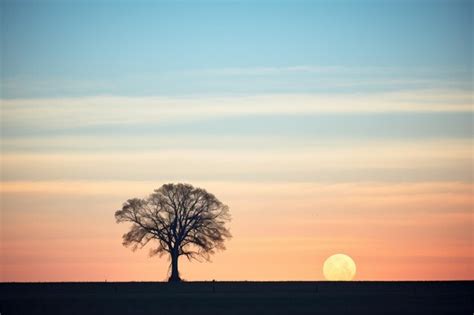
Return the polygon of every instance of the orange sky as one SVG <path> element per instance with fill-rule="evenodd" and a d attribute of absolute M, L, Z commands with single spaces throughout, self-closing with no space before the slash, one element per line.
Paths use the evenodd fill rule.
<path fill-rule="evenodd" d="M 206 188 L 230 206 L 233 219 L 230 226 L 233 237 L 227 244 L 227 250 L 214 255 L 211 263 L 188 262 L 185 258 L 180 260 L 181 273 L 186 280 L 321 280 L 323 260 L 335 253 L 346 253 L 354 259 L 357 265 L 357 280 L 473 279 L 472 224 L 472 185 L 458 182 L 422 183 L 336 183 L 332 184 L 288 182 L 227 182 L 201 181 L 193 184 Z M 114 213 L 128 197 L 143 196 L 159 185 L 153 182 L 131 181 L 39 181 L 35 182 L 10 182 L 2 184 L 2 206 L 1 269 L 2 281 L 136 281 L 165 280 L 167 273 L 167 258 L 147 257 L 147 249 L 133 253 L 121 245 L 121 236 L 127 229 L 127 225 L 114 223 Z"/>

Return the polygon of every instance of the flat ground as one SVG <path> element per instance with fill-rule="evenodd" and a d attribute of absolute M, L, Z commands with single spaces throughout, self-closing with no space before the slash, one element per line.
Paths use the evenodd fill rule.
<path fill-rule="evenodd" d="M 0 315 L 31 314 L 115 314 L 245 314 L 435 314 L 473 314 L 474 281 L 450 281 L 448 282 L 214 282 L 192 282 L 173 284 L 156 282 L 60 283 L 0 283 Z"/>

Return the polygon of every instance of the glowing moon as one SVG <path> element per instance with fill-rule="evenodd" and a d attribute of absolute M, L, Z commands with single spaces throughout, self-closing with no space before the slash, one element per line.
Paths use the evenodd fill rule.
<path fill-rule="evenodd" d="M 336 254 L 327 258 L 325 262 L 324 261 L 323 272 L 325 278 L 330 281 L 348 281 L 353 279 L 356 273 L 356 265 L 352 258 L 344 254 Z"/>

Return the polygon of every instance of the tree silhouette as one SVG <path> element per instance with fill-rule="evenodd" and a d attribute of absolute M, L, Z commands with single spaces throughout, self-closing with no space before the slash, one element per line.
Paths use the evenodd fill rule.
<path fill-rule="evenodd" d="M 156 190 L 147 198 L 143 199 L 135 198 L 127 200 L 123 205 L 122 209 L 115 212 L 116 223 L 127 222 L 132 222 L 131 230 L 123 235 L 123 246 L 131 247 L 133 251 L 146 245 L 153 240 L 158 241 L 158 246 L 150 250 L 150 256 L 156 255 L 169 255 L 171 262 L 171 274 L 169 281 L 180 281 L 178 266 L 178 260 L 181 255 L 185 256 L 190 260 L 209 260 L 211 255 L 217 250 L 225 250 L 224 241 L 232 236 L 225 225 L 230 219 L 229 208 L 221 202 L 212 194 L 201 188 L 196 188 L 189 184 L 166 184 Z"/>

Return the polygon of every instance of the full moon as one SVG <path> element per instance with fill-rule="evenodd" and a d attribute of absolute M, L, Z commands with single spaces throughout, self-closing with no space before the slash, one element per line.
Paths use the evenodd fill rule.
<path fill-rule="evenodd" d="M 323 273 L 325 278 L 330 281 L 349 281 L 353 279 L 356 273 L 356 265 L 352 258 L 344 254 L 336 254 L 327 258 L 324 264 L 323 269 Z"/>

